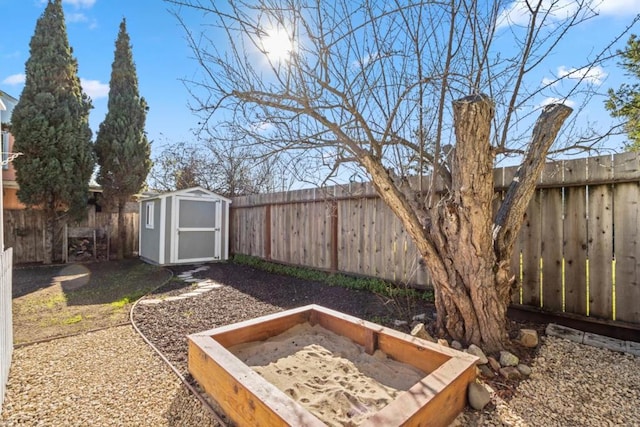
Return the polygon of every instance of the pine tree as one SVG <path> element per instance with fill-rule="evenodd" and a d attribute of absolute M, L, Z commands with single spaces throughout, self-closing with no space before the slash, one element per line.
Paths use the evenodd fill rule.
<path fill-rule="evenodd" d="M 109 204 L 118 206 L 118 259 L 124 257 L 124 244 L 126 240 L 126 228 L 124 222 L 124 211 L 125 205 L 132 195 L 140 191 L 151 168 L 150 147 L 144 128 L 148 108 L 145 99 L 139 95 L 138 82 L 129 36 L 126 29 L 126 20 L 122 19 L 117 40 L 112 68 L 108 106 L 108 112 L 104 121 L 100 125 L 96 141 L 96 152 L 100 168 L 97 180 L 103 188 L 103 197 Z"/>
<path fill-rule="evenodd" d="M 86 212 L 88 196 L 88 185 L 95 162 L 88 120 L 92 102 L 83 91 L 77 74 L 78 66 L 68 42 L 61 0 L 50 0 L 37 22 L 34 34 L 30 42 L 30 56 L 26 64 L 26 80 L 24 88 L 12 115 L 12 129 L 15 139 L 15 150 L 24 154 L 13 162 L 17 171 L 16 179 L 19 185 L 18 196 L 25 205 L 42 208 L 45 212 L 48 232 L 47 247 L 45 251 L 45 263 L 52 262 L 55 221 L 67 213 L 76 219 Z"/>
<path fill-rule="evenodd" d="M 624 128 L 629 138 L 630 142 L 627 147 L 631 150 L 640 150 L 640 45 L 640 41 L 636 35 L 631 35 L 624 50 L 616 52 L 623 58 L 620 64 L 626 71 L 629 78 L 636 81 L 630 84 L 626 83 L 622 84 L 618 90 L 609 89 L 608 93 L 609 97 L 605 105 L 607 110 L 609 110 L 612 116 L 626 119 Z"/>

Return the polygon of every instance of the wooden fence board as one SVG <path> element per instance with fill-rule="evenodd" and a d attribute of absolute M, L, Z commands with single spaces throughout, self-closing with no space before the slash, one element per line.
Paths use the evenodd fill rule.
<path fill-rule="evenodd" d="M 586 304 L 587 293 L 586 288 L 586 254 L 587 246 L 586 187 L 567 187 L 565 191 L 565 220 L 563 226 L 563 236 L 565 266 L 564 270 L 565 282 L 565 311 L 585 315 L 587 311 Z"/>
<path fill-rule="evenodd" d="M 563 291 L 562 287 L 563 279 L 562 269 L 563 253 L 562 237 L 563 227 L 563 205 L 562 188 L 542 190 L 541 225 L 542 238 L 541 241 L 541 256 L 543 260 L 542 275 L 542 306 L 548 310 L 560 312 L 563 308 Z"/>
<path fill-rule="evenodd" d="M 640 223 L 640 183 L 627 183 L 615 186 L 614 197 L 615 214 L 614 219 L 615 233 L 616 237 L 614 250 L 616 259 L 615 268 L 615 315 L 615 319 L 635 323 L 640 323 L 640 233 L 638 227 Z"/>
<path fill-rule="evenodd" d="M 525 220 L 522 229 L 522 256 L 523 260 L 522 267 L 522 300 L 524 305 L 540 306 L 540 268 L 541 246 L 540 238 L 541 234 L 541 219 L 540 215 L 541 203 L 541 195 L 540 191 L 536 191 L 527 210 Z"/>
<path fill-rule="evenodd" d="M 594 187 L 589 187 L 588 225 L 588 248 L 589 270 L 588 288 L 589 296 L 589 315 L 605 318 L 609 318 L 612 314 L 612 273 L 613 243 L 612 239 L 613 221 L 611 208 L 613 200 L 611 185 L 601 185 Z"/>
<path fill-rule="evenodd" d="M 588 237 L 589 279 L 588 281 L 589 303 L 589 315 L 604 318 L 611 318 L 613 312 L 612 293 L 613 229 L 613 194 L 611 185 L 589 186 L 587 233 Z M 612 179 L 612 161 L 611 156 L 593 157 L 588 160 L 588 171 L 590 179 Z"/>

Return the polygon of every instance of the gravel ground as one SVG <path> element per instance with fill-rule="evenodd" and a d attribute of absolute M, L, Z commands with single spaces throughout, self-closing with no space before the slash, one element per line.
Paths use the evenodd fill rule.
<path fill-rule="evenodd" d="M 217 426 L 196 398 L 190 395 L 171 371 L 128 325 L 16 349 L 0 424 L 4 426 L 24 425 L 115 426 Z M 544 337 L 537 355 L 523 354 L 525 360 L 533 355 L 531 378 L 521 382 L 514 393 L 513 383 L 497 380 L 490 383 L 495 391 L 490 404 L 482 411 L 466 410 L 453 424 L 459 426 L 640 426 L 640 358 L 583 345 L 553 337 Z M 152 305 L 138 305 L 134 313 L 135 322 L 142 331 L 180 371 L 187 374 L 186 358 L 187 354 L 186 335 L 293 307 L 315 303 L 363 318 L 389 324 L 393 318 L 409 318 L 416 313 L 427 313 L 427 320 L 433 316 L 433 307 L 422 301 L 409 306 L 384 301 L 374 295 L 266 273 L 248 267 L 229 264 L 218 264 L 197 275 L 217 281 L 225 286 L 196 297 Z M 189 286 L 173 284 L 175 288 L 165 287 L 152 297 L 159 298 L 186 292 Z"/>
<path fill-rule="evenodd" d="M 512 399 L 507 402 L 493 396 L 491 405 L 482 412 L 467 411 L 456 420 L 456 425 L 511 426 L 523 427 L 527 426 L 563 427 L 640 426 L 640 357 L 592 347 L 555 337 L 544 337 L 544 341 L 532 366 L 532 376 L 520 383 Z"/>
<path fill-rule="evenodd" d="M 175 375 L 149 347 L 130 326 L 123 326 L 14 349 L 12 365 L 0 422 L 4 426 L 214 426 L 209 415 L 205 415 L 200 402 L 188 393 Z"/>

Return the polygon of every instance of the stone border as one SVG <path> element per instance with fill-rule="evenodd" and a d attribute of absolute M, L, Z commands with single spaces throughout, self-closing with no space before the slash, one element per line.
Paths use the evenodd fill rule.
<path fill-rule="evenodd" d="M 552 323 L 549 323 L 546 329 L 547 335 L 566 339 L 577 343 L 606 349 L 617 352 L 628 353 L 636 356 L 640 356 L 640 343 L 631 341 L 625 341 L 605 336 L 587 332 Z"/>

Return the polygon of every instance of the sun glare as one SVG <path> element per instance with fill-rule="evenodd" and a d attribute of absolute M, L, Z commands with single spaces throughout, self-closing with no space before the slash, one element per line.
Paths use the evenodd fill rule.
<path fill-rule="evenodd" d="M 281 29 L 277 29 L 269 32 L 262 41 L 264 50 L 271 61 L 277 61 L 285 59 L 292 53 L 294 49 L 293 42 L 287 32 Z"/>

